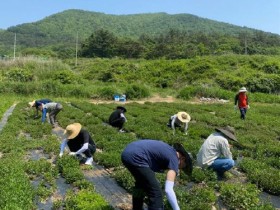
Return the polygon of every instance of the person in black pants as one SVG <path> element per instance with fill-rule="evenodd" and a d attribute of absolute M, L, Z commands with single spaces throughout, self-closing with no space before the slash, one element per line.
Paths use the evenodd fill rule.
<path fill-rule="evenodd" d="M 156 180 L 155 172 L 163 173 L 166 170 L 165 192 L 168 200 L 173 210 L 178 210 L 179 208 L 176 196 L 173 188 L 176 176 L 178 175 L 179 169 L 183 169 L 186 174 L 191 175 L 192 171 L 192 159 L 181 144 L 177 143 L 173 145 L 173 147 L 162 141 L 156 140 L 145 139 L 143 140 L 133 141 L 132 143 L 128 144 L 122 153 L 121 158 L 123 164 L 128 169 L 135 179 L 135 184 L 132 201 L 133 206 L 133 210 L 142 210 L 143 208 L 145 194 L 148 198 L 148 210 L 164 210 L 163 201 L 163 196 L 160 183 Z"/>
<path fill-rule="evenodd" d="M 124 124 L 127 120 L 124 114 L 127 111 L 126 108 L 122 107 L 123 106 L 118 106 L 114 112 L 112 113 L 111 114 L 109 118 L 109 124 L 114 127 L 118 128 L 119 132 L 126 132 L 123 130 L 123 126 Z"/>
<path fill-rule="evenodd" d="M 67 126 L 64 133 L 67 137 L 65 138 L 61 144 L 60 148 L 60 152 L 59 156 L 62 157 L 64 149 L 65 149 L 66 145 L 68 146 L 70 151 L 69 155 L 78 156 L 79 156 L 83 154 L 87 157 L 85 164 L 90 165 L 92 165 L 93 161 L 93 154 L 94 154 L 96 150 L 96 146 L 88 131 L 84 129 L 82 129 L 82 127 L 80 123 L 74 123 Z"/>

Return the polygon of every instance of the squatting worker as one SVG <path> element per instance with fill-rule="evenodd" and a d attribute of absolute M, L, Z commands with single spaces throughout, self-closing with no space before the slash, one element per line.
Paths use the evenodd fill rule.
<path fill-rule="evenodd" d="M 117 106 L 116 110 L 113 112 L 111 114 L 109 118 L 109 124 L 114 127 L 118 128 L 119 132 L 126 132 L 123 130 L 123 126 L 126 121 L 127 123 L 127 120 L 124 114 L 127 111 L 125 107 L 119 106 Z"/>
<path fill-rule="evenodd" d="M 56 125 L 57 121 L 56 117 L 59 112 L 63 109 L 63 106 L 59 103 L 53 102 L 49 102 L 51 103 L 44 104 L 40 104 L 39 108 L 42 112 L 42 123 L 45 122 L 47 113 L 49 113 L 50 122 L 54 128 Z"/>
<path fill-rule="evenodd" d="M 208 137 L 204 142 L 199 151 L 197 155 L 197 163 L 199 167 L 213 169 L 217 174 L 218 180 L 222 180 L 224 177 L 224 173 L 232 168 L 235 164 L 234 160 L 232 158 L 232 154 L 230 150 L 230 145 L 228 141 L 229 140 L 238 142 L 237 141 L 234 128 L 229 126 L 225 126 L 227 127 L 219 128 L 215 128 L 216 132 L 215 132 L 208 136 Z"/>
<path fill-rule="evenodd" d="M 187 136 L 188 123 L 190 122 L 191 118 L 189 114 L 185 112 L 178 112 L 178 113 L 170 117 L 169 122 L 167 125 L 167 126 L 172 128 L 173 132 L 174 135 L 175 133 L 176 128 L 181 128 Z"/>
<path fill-rule="evenodd" d="M 85 164 L 90 165 L 92 165 L 93 161 L 93 155 L 96 151 L 96 147 L 94 142 L 91 136 L 87 130 L 83 129 L 80 123 L 74 123 L 67 126 L 63 134 L 67 136 L 66 137 L 62 142 L 60 146 L 60 152 L 59 156 L 62 157 L 64 150 L 66 146 L 67 145 L 70 151 L 69 155 L 73 155 L 78 156 L 83 154 L 87 157 Z"/>
<path fill-rule="evenodd" d="M 41 99 L 39 100 L 33 100 L 33 101 L 28 103 L 30 107 L 34 107 L 36 108 L 36 112 L 34 118 L 34 119 L 38 117 L 39 111 L 39 106 L 42 104 L 44 104 L 52 102 L 50 99 Z"/>
<path fill-rule="evenodd" d="M 155 172 L 163 173 L 166 170 L 165 192 L 168 200 L 173 209 L 176 210 L 180 209 L 178 205 L 176 196 L 173 188 L 175 179 L 179 169 L 183 169 L 190 176 L 192 172 L 192 161 L 189 155 L 181 144 L 176 143 L 173 147 L 162 141 L 156 140 L 145 139 L 135 141 L 127 145 L 127 146 L 122 153 L 121 158 L 123 163 L 133 176 L 135 180 L 135 186 L 132 200 L 133 206 L 133 210 L 142 210 L 144 199 L 144 192 L 148 198 L 148 210 L 159 210 L 164 209 L 163 202 L 163 196 L 160 183 L 156 180 Z"/>

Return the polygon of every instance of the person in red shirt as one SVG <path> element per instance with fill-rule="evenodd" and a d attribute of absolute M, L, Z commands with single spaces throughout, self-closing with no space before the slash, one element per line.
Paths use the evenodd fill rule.
<path fill-rule="evenodd" d="M 247 93 L 246 95 L 247 89 L 244 87 L 242 87 L 239 91 L 239 92 L 240 93 L 236 94 L 235 99 L 235 108 L 237 108 L 237 105 L 240 111 L 240 118 L 243 120 L 245 120 L 247 109 L 251 108 L 250 107 L 248 103 L 248 98 Z"/>

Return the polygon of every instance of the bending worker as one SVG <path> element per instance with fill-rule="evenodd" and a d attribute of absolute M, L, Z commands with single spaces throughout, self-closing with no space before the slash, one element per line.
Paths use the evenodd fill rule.
<path fill-rule="evenodd" d="M 63 108 L 61 104 L 59 103 L 53 102 L 49 102 L 51 103 L 44 104 L 40 104 L 39 108 L 42 112 L 42 123 L 45 122 L 47 113 L 49 113 L 50 123 L 51 123 L 53 127 L 55 127 L 57 123 L 56 117 L 57 115 L 62 109 Z"/>
<path fill-rule="evenodd" d="M 34 101 L 27 103 L 31 106 L 29 107 L 34 107 L 36 108 L 36 112 L 34 117 L 35 118 L 33 119 L 38 118 L 39 110 L 39 106 L 42 104 L 44 104 L 52 102 L 50 99 L 41 99 L 39 100 L 34 100 Z"/>
<path fill-rule="evenodd" d="M 167 125 L 167 126 L 172 128 L 173 130 L 173 134 L 175 134 L 175 132 L 176 128 L 180 128 L 183 129 L 184 133 L 187 134 L 188 124 L 190 122 L 191 118 L 189 114 L 185 112 L 178 112 L 178 113 L 170 117 L 169 122 Z"/>
<path fill-rule="evenodd" d="M 133 176 L 135 180 L 135 186 L 132 200 L 133 206 L 133 210 L 142 210 L 144 201 L 144 192 L 148 198 L 148 210 L 164 210 L 163 201 L 163 196 L 160 183 L 156 180 L 155 172 L 163 173 L 167 169 L 165 185 L 165 191 L 170 204 L 174 210 L 179 210 L 177 199 L 173 189 L 176 176 L 178 175 L 179 169 L 183 169 L 189 176 L 192 172 L 192 161 L 189 155 L 181 144 L 176 143 L 173 147 L 162 141 L 145 139 L 135 141 L 127 145 L 127 146 L 122 153 L 121 157 L 124 165 L 130 172 Z"/>

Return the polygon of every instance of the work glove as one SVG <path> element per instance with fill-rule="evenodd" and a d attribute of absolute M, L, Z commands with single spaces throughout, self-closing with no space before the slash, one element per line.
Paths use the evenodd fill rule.
<path fill-rule="evenodd" d="M 250 107 L 251 106 L 247 105 L 247 109 L 250 109 Z"/>
<path fill-rule="evenodd" d="M 74 156 L 76 155 L 76 152 L 70 152 L 69 155 Z"/>
<path fill-rule="evenodd" d="M 59 153 L 59 157 L 62 157 L 63 155 L 63 153 Z"/>
<path fill-rule="evenodd" d="M 234 109 L 237 110 L 237 105 L 236 106 L 235 104 Z"/>

